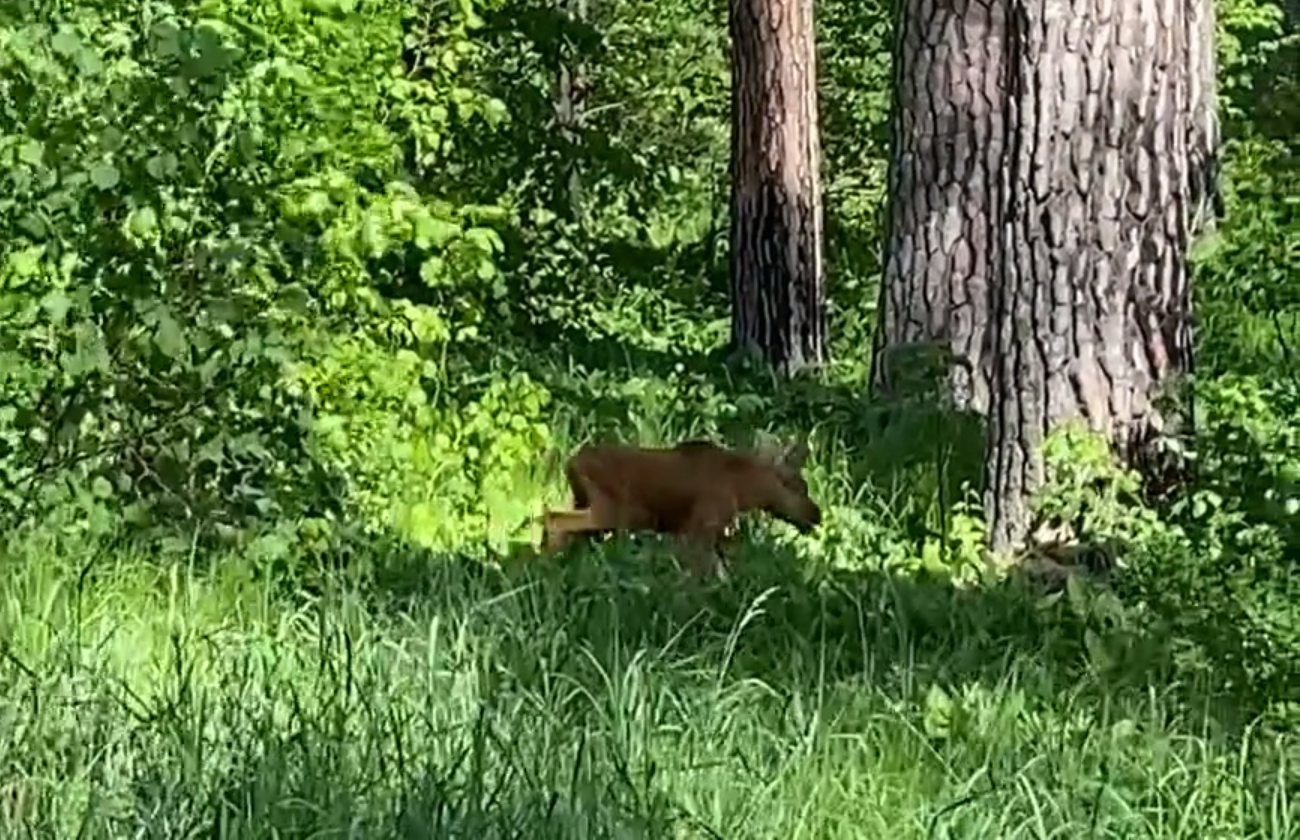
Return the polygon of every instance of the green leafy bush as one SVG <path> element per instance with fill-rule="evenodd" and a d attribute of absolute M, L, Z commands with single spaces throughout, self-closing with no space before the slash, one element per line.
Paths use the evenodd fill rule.
<path fill-rule="evenodd" d="M 476 20 L 469 10 L 443 14 L 436 71 L 413 79 L 398 72 L 410 9 L 397 2 L 283 4 L 213 2 L 187 7 L 143 0 L 112 6 L 34 0 L 5 15 L 0 33 L 0 161 L 6 198 L 0 207 L 3 324 L 0 428 L 9 512 L 26 513 L 33 491 L 52 504 L 73 495 L 85 506 L 111 505 L 133 523 L 233 533 L 246 525 L 327 510 L 341 500 L 331 487 L 351 480 L 315 458 L 316 406 L 307 389 L 288 387 L 306 367 L 342 358 L 359 369 L 332 368 L 341 379 L 380 380 L 415 348 L 429 355 L 453 342 L 472 342 L 489 304 L 502 292 L 493 260 L 502 243 L 489 225 L 502 214 L 490 205 L 459 205 L 413 189 L 406 170 L 409 143 L 417 166 L 436 166 L 457 131 L 499 117 L 500 105 L 458 83 L 475 54 L 466 32 Z M 382 421 L 413 435 L 398 412 Z M 421 300 L 398 296 L 413 282 L 421 286 Z"/>

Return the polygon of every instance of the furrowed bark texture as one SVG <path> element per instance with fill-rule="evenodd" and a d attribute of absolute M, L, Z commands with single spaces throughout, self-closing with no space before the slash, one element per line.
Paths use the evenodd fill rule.
<path fill-rule="evenodd" d="M 1039 447 L 1058 421 L 1081 416 L 1091 428 L 1106 433 L 1126 460 L 1137 461 L 1164 425 L 1153 399 L 1166 380 L 1190 368 L 1191 346 L 1187 252 L 1193 183 L 1188 140 L 1195 135 L 1189 92 L 1195 74 L 1186 45 L 1193 31 L 1183 0 L 1076 0 L 1067 4 L 1020 2 L 1007 27 L 1017 56 L 1007 83 L 1010 123 L 1015 126 L 1005 171 L 1006 253 L 995 326 L 998 365 L 995 370 L 986 495 L 994 550 L 1008 550 L 1022 542 L 1029 524 L 1028 498 L 1044 480 Z"/>
<path fill-rule="evenodd" d="M 1185 39 L 1186 61 L 1190 69 L 1187 88 L 1188 126 L 1188 170 L 1190 191 L 1188 201 L 1192 213 L 1191 234 L 1195 235 L 1212 225 L 1215 218 L 1223 213 L 1219 163 L 1220 131 L 1216 102 L 1217 88 L 1216 81 L 1217 73 L 1215 21 L 1213 0 L 1194 0 L 1185 4 L 1187 35 Z"/>
<path fill-rule="evenodd" d="M 1000 0 L 901 0 L 895 19 L 894 114 L 889 183 L 890 199 L 886 255 L 872 362 L 873 389 L 880 394 L 895 393 L 895 362 L 902 363 L 898 350 L 935 341 L 969 363 L 969 369 L 953 368 L 950 384 L 956 407 L 984 413 L 989 405 L 992 367 L 990 355 L 991 284 L 1002 261 L 997 199 L 1007 137 L 1003 90 L 1006 4 Z"/>
<path fill-rule="evenodd" d="M 908 82 L 901 78 L 891 264 L 882 298 L 883 345 L 937 339 L 967 358 L 976 372 L 968 404 L 987 411 L 989 430 L 985 500 L 993 549 L 1002 552 L 1022 544 L 1029 524 L 1028 500 L 1044 479 L 1040 448 L 1048 432 L 1063 420 L 1078 418 L 1109 437 L 1129 463 L 1141 463 L 1166 422 L 1153 402 L 1161 386 L 1191 366 L 1190 295 L 1186 255 L 1194 221 L 1213 194 L 1217 130 L 1214 115 L 1210 0 L 1011 0 L 1002 14 L 975 0 L 944 6 L 932 0 L 905 0 L 900 52 L 914 50 L 911 79 L 931 87 L 923 95 L 904 95 Z M 914 113 L 941 96 L 960 113 L 949 124 L 967 136 L 927 141 Z M 926 149 L 939 161 L 917 175 L 937 178 L 908 184 L 908 150 Z M 943 83 L 957 74 L 958 56 L 977 57 L 957 86 Z M 987 306 L 988 319 L 972 326 L 963 313 L 980 302 Z M 983 203 L 983 212 L 963 211 L 964 202 Z M 986 90 L 979 100 L 953 91 Z M 931 37 L 907 37 L 918 24 Z M 976 160 L 974 176 L 959 159 Z M 983 253 L 983 260 L 966 256 L 965 248 Z"/>
<path fill-rule="evenodd" d="M 822 216 L 813 16 L 811 0 L 731 0 L 729 21 L 732 49 L 731 256 L 732 342 L 735 349 L 757 351 L 779 371 L 787 373 L 825 361 L 825 314 L 822 243 Z"/>

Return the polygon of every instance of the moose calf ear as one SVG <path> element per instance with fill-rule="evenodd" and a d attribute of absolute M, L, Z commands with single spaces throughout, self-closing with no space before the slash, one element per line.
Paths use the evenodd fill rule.
<path fill-rule="evenodd" d="M 795 469 L 800 469 L 806 461 L 810 453 L 808 446 L 805 441 L 797 441 L 786 448 L 781 459 L 784 464 Z"/>

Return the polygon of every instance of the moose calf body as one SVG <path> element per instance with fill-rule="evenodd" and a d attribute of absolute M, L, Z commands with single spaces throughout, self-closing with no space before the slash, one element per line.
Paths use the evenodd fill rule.
<path fill-rule="evenodd" d="M 563 548 L 575 536 L 612 531 L 653 531 L 677 535 L 696 571 L 726 574 L 718 555 L 719 543 L 740 512 L 762 509 L 806 532 L 820 524 L 820 509 L 810 497 L 801 471 L 808 454 L 807 446 L 798 443 L 781 451 L 736 452 L 705 442 L 687 442 L 668 449 L 643 448 L 618 444 L 584 445 L 566 463 L 565 472 L 572 494 L 574 511 L 547 511 L 544 517 L 543 550 Z"/>

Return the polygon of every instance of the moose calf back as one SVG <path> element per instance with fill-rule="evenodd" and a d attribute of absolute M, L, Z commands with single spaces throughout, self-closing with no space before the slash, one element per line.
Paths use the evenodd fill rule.
<path fill-rule="evenodd" d="M 809 452 L 802 442 L 783 449 L 761 448 L 753 452 L 732 451 L 704 441 L 688 441 L 671 448 L 646 448 L 617 444 L 588 444 L 578 449 L 565 466 L 575 508 L 597 508 L 599 518 L 608 529 L 641 529 L 679 533 L 703 517 L 721 526 L 745 510 L 763 510 L 806 532 L 820 524 L 820 509 L 810 496 L 801 471 Z"/>

